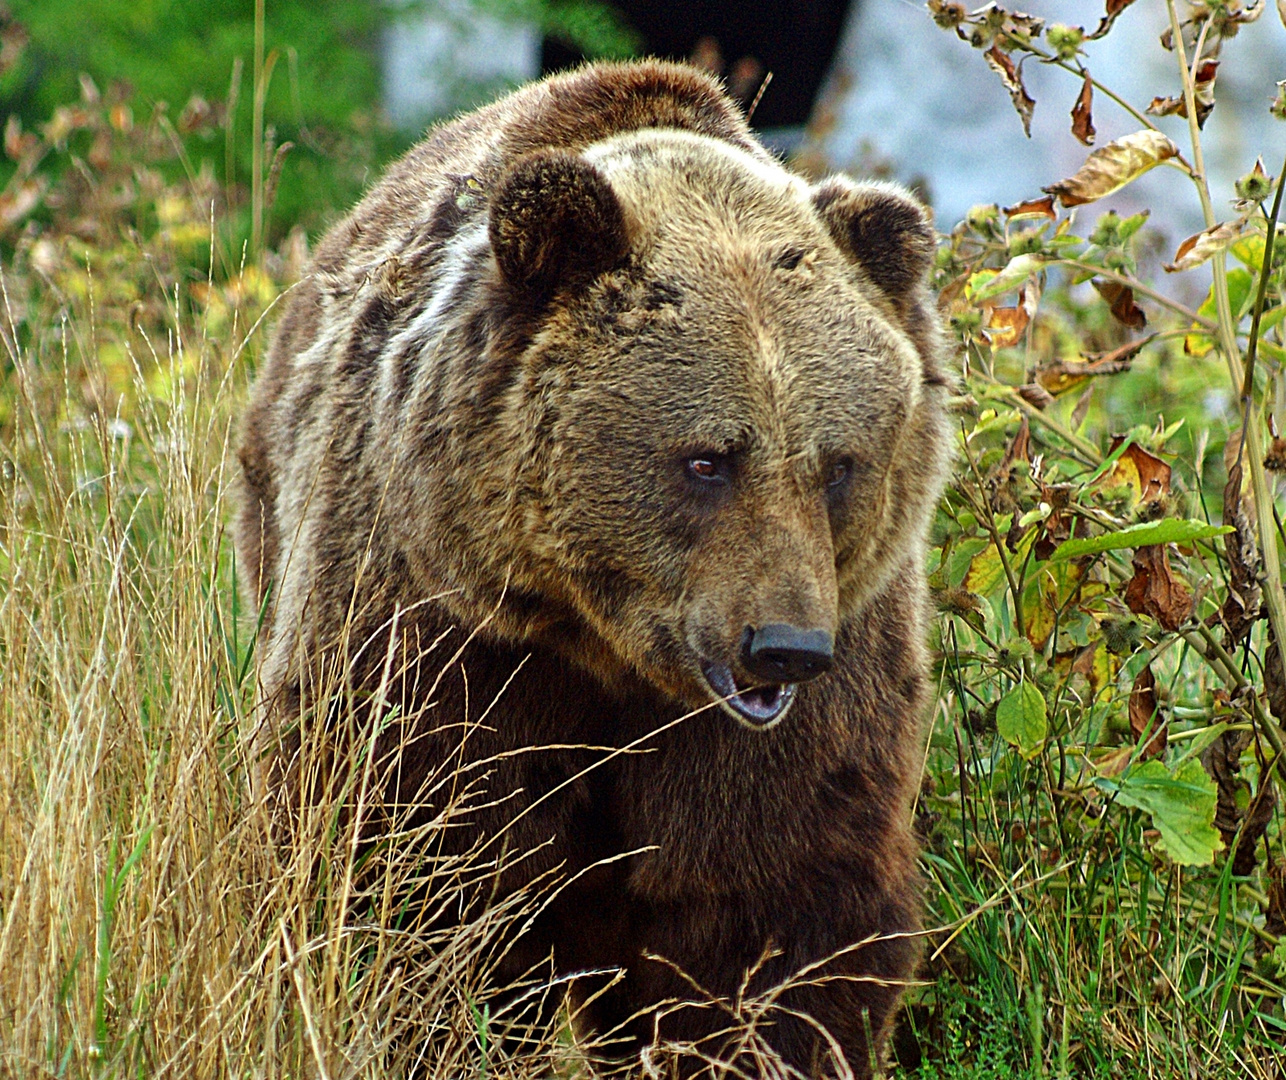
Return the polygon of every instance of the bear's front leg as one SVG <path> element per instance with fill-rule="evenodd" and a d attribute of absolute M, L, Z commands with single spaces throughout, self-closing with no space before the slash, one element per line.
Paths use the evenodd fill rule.
<path fill-rule="evenodd" d="M 635 1046 L 671 1075 L 696 1076 L 716 1063 L 734 1063 L 747 1075 L 829 1077 L 846 1073 L 840 1057 L 855 1077 L 869 1077 L 882 1052 L 902 990 L 914 973 L 919 955 L 919 882 L 910 859 L 894 873 L 883 866 L 876 890 L 869 866 L 841 866 L 786 885 L 779 894 L 757 896 L 698 894 L 658 903 L 632 897 L 622 928 L 628 939 L 625 979 L 588 1009 L 579 1026 L 631 1035 Z"/>

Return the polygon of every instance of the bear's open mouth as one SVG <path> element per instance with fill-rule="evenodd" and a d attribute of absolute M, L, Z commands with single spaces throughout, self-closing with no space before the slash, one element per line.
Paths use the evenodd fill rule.
<path fill-rule="evenodd" d="M 733 672 L 727 665 L 703 661 L 702 670 L 708 685 L 728 711 L 738 719 L 750 726 L 761 729 L 772 725 L 781 720 L 794 698 L 797 684 L 775 684 L 739 686 Z"/>

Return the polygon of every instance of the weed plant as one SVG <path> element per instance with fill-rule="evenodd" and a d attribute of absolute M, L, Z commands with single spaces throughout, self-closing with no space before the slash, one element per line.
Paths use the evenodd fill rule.
<path fill-rule="evenodd" d="M 1174 53 L 1175 95 L 1136 108 L 1093 78 L 1093 48 L 1131 4 L 1111 1 L 1092 28 L 1058 26 L 993 4 L 969 14 L 961 4 L 929 0 L 933 18 L 978 50 L 1007 88 L 1024 125 L 1035 105 L 1022 80 L 1024 63 L 1045 63 L 1068 72 L 1073 137 L 1092 145 L 1094 95 L 1133 116 L 1140 130 L 1090 152 L 1081 170 L 1015 207 L 978 206 L 948 236 L 938 255 L 938 287 L 963 355 L 958 474 L 941 507 L 931 568 L 941 616 L 936 644 L 941 692 L 929 745 L 920 810 L 932 910 L 947 930 L 929 948 L 928 985 L 911 995 L 899 1056 L 926 1076 L 1280 1077 L 1286 1056 L 1286 859 L 1278 793 L 1283 718 L 1281 532 L 1275 477 L 1285 463 L 1274 417 L 1282 399 L 1283 244 L 1274 242 L 1282 184 L 1252 160 L 1237 187 L 1233 219 L 1219 223 L 1206 179 L 1201 130 L 1213 107 L 1221 46 L 1266 10 L 1260 3 L 1165 3 L 1172 27 L 1160 46 Z M 1180 245 L 1166 272 L 1210 271 L 1209 296 L 1193 311 L 1138 275 L 1146 215 L 1081 217 L 1093 204 L 1157 166 L 1177 168 L 1190 179 L 1208 228 Z M 1161 129 L 1184 122 L 1185 150 Z"/>

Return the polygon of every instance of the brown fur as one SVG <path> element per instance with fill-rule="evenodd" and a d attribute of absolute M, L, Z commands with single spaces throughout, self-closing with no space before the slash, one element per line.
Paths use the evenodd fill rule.
<path fill-rule="evenodd" d="M 502 756 L 490 768 L 489 791 L 506 800 L 477 813 L 447 841 L 461 848 L 504 830 L 511 849 L 535 852 L 495 884 L 503 893 L 552 868 L 570 876 L 623 851 L 640 852 L 581 876 L 527 935 L 528 957 L 552 948 L 559 971 L 621 965 L 627 978 L 585 1014 L 603 1029 L 686 989 L 670 967 L 642 956 L 663 955 L 712 993 L 731 996 L 769 945 L 777 952 L 753 977 L 752 992 L 847 948 L 818 974 L 849 976 L 790 991 L 782 1002 L 826 1026 L 859 1076 L 870 1067 L 862 1010 L 881 1043 L 903 981 L 916 964 L 920 900 L 910 816 L 925 705 L 923 538 L 945 470 L 947 440 L 937 318 L 922 283 L 934 239 L 922 208 L 897 188 L 832 179 L 815 189 L 788 173 L 755 142 L 741 116 L 710 79 L 677 65 L 599 65 L 533 85 L 439 129 L 398 163 L 319 247 L 311 274 L 292 294 L 244 422 L 238 554 L 258 601 L 270 595 L 260 681 L 278 719 L 307 706 L 322 659 L 338 655 L 358 688 L 378 679 L 395 610 L 402 654 L 398 691 L 417 738 L 387 799 L 405 804 L 445 761 L 478 761 L 528 745 L 621 746 L 640 738 L 651 753 L 611 756 L 571 750 Z M 776 727 L 753 731 L 718 706 L 700 671 L 702 657 L 736 666 L 743 630 L 774 622 L 821 628 L 835 634 L 835 669 L 799 687 L 794 705 Z M 767 1036 L 784 1059 L 805 1072 L 833 1071 L 814 1027 L 783 1013 Z M 661 1035 L 697 1039 L 721 1025 L 710 1009 L 668 1013 Z M 717 456 L 727 482 L 703 489 L 684 470 L 692 456 Z M 425 704 L 444 651 L 422 652 L 443 637 L 462 654 Z M 496 700 L 487 720 L 462 746 L 459 722 Z M 828 488 L 838 462 L 848 478 Z"/>

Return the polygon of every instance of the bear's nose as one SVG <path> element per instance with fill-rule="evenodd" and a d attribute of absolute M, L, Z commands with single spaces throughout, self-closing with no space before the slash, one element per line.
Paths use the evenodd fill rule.
<path fill-rule="evenodd" d="M 792 625 L 776 623 L 766 625 L 758 629 L 747 628 L 743 638 L 741 664 L 750 675 L 777 683 L 793 683 L 813 678 L 829 670 L 833 663 L 833 637 L 829 632 L 819 629 L 803 629 Z"/>

